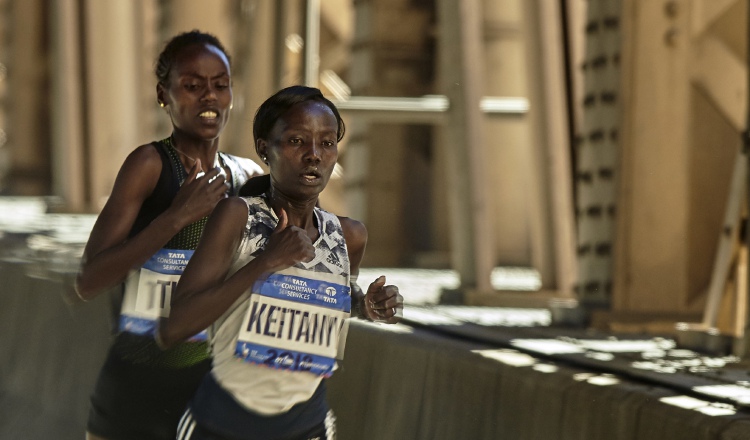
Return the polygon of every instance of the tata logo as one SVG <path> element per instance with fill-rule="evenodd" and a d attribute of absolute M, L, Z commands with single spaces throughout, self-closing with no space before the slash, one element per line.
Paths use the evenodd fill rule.
<path fill-rule="evenodd" d="M 329 296 L 335 296 L 336 294 L 336 289 L 333 287 L 328 287 L 325 289 L 325 293 Z"/>

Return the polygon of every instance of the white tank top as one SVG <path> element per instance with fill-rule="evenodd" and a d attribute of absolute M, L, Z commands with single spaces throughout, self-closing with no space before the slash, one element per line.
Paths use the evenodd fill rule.
<path fill-rule="evenodd" d="M 314 244 L 316 254 L 313 260 L 269 275 L 258 281 L 235 302 L 209 329 L 213 358 L 212 373 L 219 384 L 244 407 L 257 413 L 268 415 L 283 413 L 296 404 L 309 399 L 323 378 L 329 376 L 336 367 L 335 359 L 343 350 L 351 309 L 349 258 L 341 225 L 336 215 L 314 208 L 320 236 Z M 248 206 L 248 219 L 241 242 L 235 255 L 228 276 L 232 275 L 262 251 L 279 220 L 264 197 L 244 198 Z"/>

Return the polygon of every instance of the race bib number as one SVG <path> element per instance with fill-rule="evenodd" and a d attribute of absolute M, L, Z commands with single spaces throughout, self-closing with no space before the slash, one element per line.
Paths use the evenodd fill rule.
<path fill-rule="evenodd" d="M 158 322 L 161 317 L 169 317 L 171 296 L 194 250 L 182 250 L 160 249 L 139 271 L 133 271 L 125 283 L 125 290 L 120 318 L 120 330 L 141 335 L 153 336 Z M 206 340 L 206 332 L 204 331 L 190 339 L 193 340 Z"/>
<path fill-rule="evenodd" d="M 292 371 L 304 371 L 323 376 L 331 376 L 337 356 L 343 353 L 351 307 L 350 287 L 340 283 L 345 283 L 345 276 L 308 272 L 304 276 L 284 272 L 307 272 L 295 269 L 272 274 L 254 285 L 248 309 L 239 334 L 235 355 L 247 362 Z M 321 277 L 327 276 L 335 281 L 309 278 L 310 276 Z"/>

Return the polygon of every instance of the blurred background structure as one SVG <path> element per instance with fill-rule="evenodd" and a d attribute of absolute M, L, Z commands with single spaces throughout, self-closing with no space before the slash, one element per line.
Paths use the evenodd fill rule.
<path fill-rule="evenodd" d="M 8 207 L 0 212 L 6 242 L 19 237 L 18 224 L 43 228 L 23 215 L 18 201 L 42 204 L 48 228 L 68 231 L 53 238 L 66 243 L 66 254 L 56 253 L 63 291 L 94 215 L 100 210 L 125 156 L 137 146 L 168 135 L 169 122 L 156 102 L 153 66 L 164 42 L 176 33 L 196 28 L 216 34 L 232 54 L 234 105 L 232 118 L 222 137 L 223 150 L 255 159 L 251 122 L 257 105 L 280 87 L 301 83 L 320 87 L 340 108 L 348 126 L 334 177 L 322 200 L 323 208 L 364 221 L 370 234 L 364 268 L 389 268 L 397 280 L 417 286 L 432 282 L 441 290 L 411 297 L 402 286 L 407 303 L 547 309 L 553 322 L 616 332 L 680 335 L 678 328 L 697 330 L 697 347 L 716 348 L 707 337 L 721 335 L 720 350 L 746 356 L 747 247 L 743 243 L 747 173 L 741 133 L 746 129 L 748 84 L 748 1 L 740 0 L 137 0 L 109 2 L 97 0 L 0 0 L 0 194 Z M 38 237 L 28 247 L 39 254 L 51 244 Z M 5 273 L 18 262 L 15 255 L 5 258 Z M 0 315 L 11 313 L 7 302 Z"/>
<path fill-rule="evenodd" d="M 96 213 L 109 193 L 121 161 L 136 146 L 168 134 L 168 120 L 156 104 L 152 66 L 166 38 L 196 27 L 219 35 L 233 54 L 235 109 L 223 141 L 227 151 L 253 157 L 251 123 L 256 105 L 278 88 L 297 83 L 317 86 L 340 104 L 349 126 L 334 184 L 323 201 L 330 210 L 363 220 L 370 227 L 367 266 L 456 269 L 461 275 L 460 301 L 477 304 L 542 303 L 552 298 L 575 298 L 620 314 L 694 315 L 702 310 L 729 193 L 730 177 L 740 148 L 746 105 L 746 2 L 726 0 L 639 1 L 635 0 L 466 1 L 232 0 L 140 0 L 130 2 L 2 0 L 0 194 L 18 196 L 57 196 L 56 211 Z M 493 267 L 533 267 L 542 285 L 536 293 L 497 292 L 489 280 Z"/>
<path fill-rule="evenodd" d="M 585 2 L 571 2 L 563 12 L 564 2 L 541 2 L 539 9 L 517 0 L 488 2 L 300 0 L 269 1 L 221 0 L 212 2 L 143 0 L 113 4 L 98 2 L 3 1 L 4 141 L 0 190 L 5 195 L 57 196 L 61 212 L 97 212 L 110 190 L 122 160 L 136 146 L 168 134 L 168 121 L 155 102 L 153 63 L 166 39 L 178 32 L 196 28 L 214 33 L 228 45 L 233 58 L 235 102 L 232 120 L 222 140 L 227 151 L 253 157 L 251 122 L 256 106 L 277 89 L 297 82 L 317 86 L 341 105 L 349 126 L 334 187 L 326 194 L 324 205 L 335 212 L 361 219 L 371 226 L 366 265 L 392 267 L 452 268 L 459 271 L 467 298 L 495 297 L 489 276 L 494 266 L 534 267 L 542 281 L 544 291 L 532 296 L 543 301 L 558 294 L 570 296 L 575 286 L 574 229 L 567 60 L 567 25 L 562 14 L 584 14 Z M 528 113 L 529 101 L 533 100 L 537 112 Z"/>

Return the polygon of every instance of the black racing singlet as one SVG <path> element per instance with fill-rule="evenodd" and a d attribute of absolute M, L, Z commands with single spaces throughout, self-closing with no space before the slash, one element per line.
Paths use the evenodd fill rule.
<path fill-rule="evenodd" d="M 165 368 L 183 368 L 197 363 L 209 358 L 208 343 L 204 341 L 198 342 L 183 342 L 168 350 L 162 350 L 157 346 L 153 337 L 124 332 L 118 332 L 110 353 L 128 362 Z M 162 160 L 162 170 L 157 184 L 153 192 L 144 202 L 128 237 L 136 235 L 169 207 L 187 176 L 187 172 L 179 158 L 178 152 L 172 146 L 170 137 L 153 143 Z M 208 217 L 204 217 L 181 230 L 163 247 L 167 249 L 190 250 L 196 249 Z M 239 158 L 225 153 L 218 153 L 221 165 L 229 168 L 231 176 L 228 180 L 230 184 L 229 194 L 235 196 L 247 179 Z M 120 304 L 115 304 L 113 308 L 115 315 L 113 322 L 117 324 L 120 311 Z M 118 299 L 122 301 L 122 293 Z"/>

